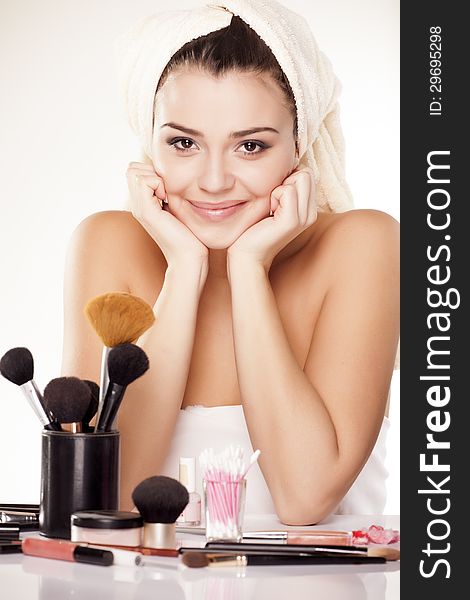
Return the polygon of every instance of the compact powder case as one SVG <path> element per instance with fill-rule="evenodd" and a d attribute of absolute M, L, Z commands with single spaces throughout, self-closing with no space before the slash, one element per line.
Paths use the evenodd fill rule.
<path fill-rule="evenodd" d="M 143 522 L 142 516 L 138 513 L 133 512 L 106 510 L 90 511 L 80 511 L 74 512 L 71 516 L 71 541 L 76 542 L 85 542 L 97 544 L 107 544 L 138 547 L 142 544 Z"/>

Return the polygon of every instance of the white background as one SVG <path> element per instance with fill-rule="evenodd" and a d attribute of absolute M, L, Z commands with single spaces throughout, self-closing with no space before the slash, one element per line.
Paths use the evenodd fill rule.
<path fill-rule="evenodd" d="M 113 40 L 139 18 L 167 8 L 187 8 L 195 1 L 139 0 L 2 0 L 0 7 L 0 67 L 2 86 L 0 97 L 0 288 L 0 355 L 15 346 L 27 346 L 35 358 L 35 379 L 42 390 L 49 380 L 60 375 L 62 340 L 62 285 L 65 251 L 71 232 L 84 217 L 96 211 L 123 208 L 127 192 L 125 174 L 128 162 L 140 159 L 138 148 L 127 122 L 118 93 L 113 54 Z M 399 219 L 399 0 L 284 0 L 284 4 L 307 17 L 321 49 L 328 55 L 343 86 L 340 102 L 342 123 L 346 142 L 347 176 L 358 208 L 378 208 Z M 0 501 L 39 502 L 39 490 L 41 426 L 18 388 L 0 376 Z M 399 373 L 393 377 L 388 462 L 390 474 L 386 512 L 399 514 Z"/>

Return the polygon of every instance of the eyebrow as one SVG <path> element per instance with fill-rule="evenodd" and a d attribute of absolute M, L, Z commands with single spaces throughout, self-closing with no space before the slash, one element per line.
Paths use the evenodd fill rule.
<path fill-rule="evenodd" d="M 244 130 L 231 132 L 229 135 L 230 138 L 237 138 L 244 137 L 251 134 L 265 131 L 279 134 L 279 131 L 273 128 L 269 127 L 255 127 Z M 176 129 L 188 134 L 201 137 L 205 137 L 203 133 L 185 126 L 173 122 L 169 122 L 162 125 L 160 128 L 169 127 Z"/>

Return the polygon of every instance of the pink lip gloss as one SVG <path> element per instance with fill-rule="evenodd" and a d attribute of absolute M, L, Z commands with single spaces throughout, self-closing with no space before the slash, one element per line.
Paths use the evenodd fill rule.
<path fill-rule="evenodd" d="M 182 525 L 200 525 L 201 521 L 201 499 L 200 494 L 196 492 L 195 461 L 195 457 L 180 457 L 179 466 L 179 480 L 187 489 L 189 493 L 189 502 L 181 514 L 177 521 L 177 524 Z"/>
<path fill-rule="evenodd" d="M 200 207 L 195 205 L 191 203 L 193 210 L 198 214 L 206 219 L 213 221 L 221 221 L 233 215 L 243 208 L 248 202 L 243 202 L 226 208 L 212 209 Z"/>

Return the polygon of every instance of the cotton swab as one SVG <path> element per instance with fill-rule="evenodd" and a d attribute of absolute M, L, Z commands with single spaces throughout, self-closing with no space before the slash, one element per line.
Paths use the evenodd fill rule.
<path fill-rule="evenodd" d="M 252 455 L 250 458 L 249 464 L 245 471 L 243 473 L 241 477 L 245 478 L 248 472 L 258 459 L 259 456 L 261 452 L 258 448 Z"/>
<path fill-rule="evenodd" d="M 260 450 L 256 450 L 250 458 L 249 464 L 245 465 L 243 450 L 240 446 L 231 445 L 222 452 L 216 455 L 211 447 L 202 452 L 199 459 L 204 481 L 206 496 L 206 536 L 210 539 L 241 539 L 241 522 L 247 473 L 260 456 Z"/>

